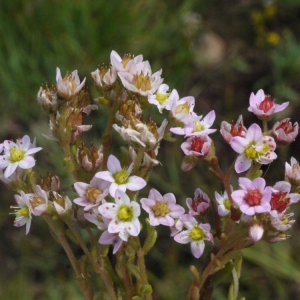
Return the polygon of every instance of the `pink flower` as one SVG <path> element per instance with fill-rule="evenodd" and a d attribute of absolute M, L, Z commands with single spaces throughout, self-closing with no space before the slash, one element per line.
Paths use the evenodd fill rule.
<path fill-rule="evenodd" d="M 98 207 L 93 207 L 92 209 L 84 213 L 84 218 L 90 222 L 96 225 L 99 230 L 103 230 L 107 229 L 107 226 L 104 220 L 109 220 L 105 218 L 99 213 Z"/>
<path fill-rule="evenodd" d="M 297 122 L 292 125 L 289 118 L 284 119 L 284 120 L 276 122 L 273 127 L 272 130 L 273 135 L 277 144 L 283 146 L 283 145 L 287 145 L 293 142 L 297 136 L 299 130 L 299 126 Z"/>
<path fill-rule="evenodd" d="M 118 234 L 112 233 L 111 233 L 107 230 L 105 230 L 101 235 L 98 241 L 100 243 L 98 244 L 109 245 L 113 245 L 113 254 L 114 254 L 118 251 L 121 246 L 123 242 L 123 239 L 120 238 Z"/>
<path fill-rule="evenodd" d="M 251 93 L 250 100 L 250 106 L 248 107 L 248 111 L 252 112 L 259 118 L 263 120 L 270 120 L 274 114 L 283 110 L 289 105 L 289 102 L 286 102 L 280 105 L 274 103 L 276 102 L 272 100 L 270 95 L 265 95 L 264 91 L 261 89 L 256 93 L 258 94 Z"/>
<path fill-rule="evenodd" d="M 62 78 L 60 69 L 57 66 L 56 71 L 57 90 L 57 94 L 62 97 L 67 99 L 70 98 L 80 91 L 83 87 L 85 83 L 86 77 L 80 84 L 80 81 L 77 70 L 73 71 L 70 75 L 66 74 L 67 75 L 63 78 Z"/>
<path fill-rule="evenodd" d="M 127 241 L 129 235 L 136 236 L 140 233 L 140 223 L 138 217 L 140 214 L 140 205 L 134 201 L 130 201 L 129 197 L 121 189 L 117 189 L 115 193 L 115 203 L 110 203 L 108 202 L 99 206 L 99 211 L 102 215 L 110 220 L 108 227 L 108 233 L 118 233 L 119 237 L 124 241 Z"/>
<path fill-rule="evenodd" d="M 221 129 L 220 131 L 224 139 L 227 143 L 230 143 L 231 139 L 236 136 L 245 137 L 247 130 L 245 126 L 243 124 L 243 118 L 241 114 L 235 124 L 232 121 L 232 124 L 229 123 L 225 121 L 224 120 L 221 124 Z"/>
<path fill-rule="evenodd" d="M 237 173 L 243 172 L 249 169 L 251 165 L 253 160 L 254 160 L 261 164 L 269 164 L 278 157 L 275 152 L 276 144 L 273 138 L 269 136 L 263 136 L 261 129 L 257 124 L 252 124 L 249 128 L 247 132 L 245 137 L 236 136 L 231 139 L 230 144 L 234 151 L 240 154 L 236 160 L 235 165 L 235 169 Z"/>
<path fill-rule="evenodd" d="M 4 173 L 4 177 L 7 178 L 13 174 L 16 170 L 18 168 L 24 169 L 28 169 L 32 168 L 35 164 L 35 160 L 31 155 L 41 150 L 41 147 L 35 147 L 35 141 L 32 145 L 30 142 L 30 139 L 28 135 L 26 135 L 21 139 L 17 139 L 15 143 L 9 140 L 4 141 L 2 148 L 5 154 L 0 156 L 0 170 L 6 168 Z"/>
<path fill-rule="evenodd" d="M 94 177 L 90 182 L 89 184 L 82 182 L 77 182 L 73 185 L 76 191 L 80 197 L 73 200 L 77 205 L 84 206 L 84 211 L 88 211 L 89 210 L 95 206 L 97 206 L 105 202 L 105 198 L 109 193 L 110 182 Z"/>
<path fill-rule="evenodd" d="M 174 89 L 173 89 L 169 97 L 169 102 L 171 119 L 172 119 L 174 123 L 182 123 L 187 124 L 196 121 L 202 117 L 198 117 L 193 111 L 195 104 L 195 98 L 190 96 L 180 99 L 179 96 L 178 92 Z M 181 134 L 176 132 L 177 128 L 178 127 L 174 127 L 170 131 L 176 134 Z M 179 126 L 178 129 L 181 132 L 182 129 Z"/>
<path fill-rule="evenodd" d="M 289 182 L 283 181 L 278 181 L 272 188 L 272 192 L 271 199 L 270 203 L 272 212 L 271 211 L 272 216 L 276 217 L 277 215 L 281 214 L 285 211 L 288 206 L 288 205 L 299 202 L 300 198 L 300 194 L 296 193 L 290 193 L 291 188 L 291 184 Z"/>
<path fill-rule="evenodd" d="M 193 216 L 195 216 L 199 215 L 204 216 L 207 212 L 208 209 L 210 205 L 210 200 L 207 194 L 203 192 L 200 188 L 197 188 L 194 193 L 194 197 L 192 198 L 188 198 L 186 199 L 186 203 L 189 209 L 189 214 Z"/>
<path fill-rule="evenodd" d="M 285 179 L 294 185 L 299 185 L 300 183 L 300 171 L 299 162 L 293 157 L 291 157 L 291 164 L 285 163 Z"/>
<path fill-rule="evenodd" d="M 263 178 L 257 178 L 252 181 L 247 178 L 239 178 L 239 182 L 240 190 L 233 191 L 231 195 L 233 200 L 239 207 L 242 212 L 247 215 L 251 216 L 256 213 L 260 213 L 269 212 L 271 209 L 270 201 L 271 201 L 271 187 L 265 187 L 266 183 Z"/>
<path fill-rule="evenodd" d="M 185 214 L 181 218 L 182 222 L 184 226 L 187 230 L 183 230 L 174 236 L 174 240 L 179 243 L 184 244 L 191 243 L 191 250 L 194 257 L 199 258 L 202 254 L 204 250 L 205 246 L 204 240 L 210 240 L 213 244 L 213 237 L 210 231 L 211 228 L 209 224 L 199 224 L 193 216 Z"/>
<path fill-rule="evenodd" d="M 109 171 L 102 171 L 95 174 L 95 177 L 102 179 L 110 183 L 109 190 L 110 196 L 114 197 L 117 188 L 125 192 L 127 188 L 132 191 L 136 191 L 142 189 L 146 185 L 146 181 L 142 178 L 137 176 L 129 176 L 133 168 L 133 163 L 126 169 L 122 168 L 120 162 L 114 155 L 109 155 L 107 165 Z"/>
<path fill-rule="evenodd" d="M 177 204 L 176 203 L 176 199 L 173 193 L 168 193 L 163 196 L 155 189 L 151 189 L 148 198 L 142 198 L 140 201 L 144 210 L 149 213 L 149 221 L 150 225 L 155 226 L 161 224 L 167 226 L 174 226 L 174 219 L 178 218 L 184 214 L 184 208 Z"/>
<path fill-rule="evenodd" d="M 207 134 L 203 133 L 204 134 L 189 137 L 183 144 L 182 142 L 181 148 L 186 155 L 191 155 L 199 158 L 203 158 L 207 156 L 209 153 L 212 141 Z"/>

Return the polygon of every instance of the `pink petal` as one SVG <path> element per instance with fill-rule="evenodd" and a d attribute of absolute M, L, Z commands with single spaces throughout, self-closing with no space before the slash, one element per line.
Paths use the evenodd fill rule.
<path fill-rule="evenodd" d="M 31 156 L 25 156 L 22 160 L 18 162 L 19 167 L 24 168 L 22 169 L 27 169 L 31 168 L 35 165 L 35 161 L 33 157 Z"/>
<path fill-rule="evenodd" d="M 139 234 L 140 230 L 140 223 L 138 219 L 136 218 L 131 221 L 132 222 L 127 222 L 126 224 L 126 228 L 129 233 L 133 236 L 137 236 Z"/>
<path fill-rule="evenodd" d="M 191 251 L 195 258 L 199 258 L 202 254 L 204 250 L 205 246 L 205 245 L 203 241 L 195 241 L 191 242 Z"/>
<path fill-rule="evenodd" d="M 247 158 L 246 158 L 244 154 L 240 154 L 236 160 L 235 165 L 235 170 L 238 174 L 239 173 L 243 172 L 249 169 L 252 163 L 252 160 Z"/>

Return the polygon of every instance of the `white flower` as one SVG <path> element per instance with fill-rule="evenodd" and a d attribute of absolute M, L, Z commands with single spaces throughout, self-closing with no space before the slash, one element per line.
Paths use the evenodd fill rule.
<path fill-rule="evenodd" d="M 130 55 L 124 55 L 123 59 L 121 58 L 117 52 L 113 50 L 111 53 L 110 57 L 112 66 L 116 69 L 117 72 L 125 71 L 126 72 L 130 72 L 132 65 L 139 63 L 140 63 L 143 61 L 143 57 L 144 56 L 140 55 L 133 57 Z"/>
<path fill-rule="evenodd" d="M 140 223 L 138 217 L 140 214 L 140 206 L 137 202 L 131 201 L 127 195 L 121 189 L 117 189 L 115 193 L 115 203 L 106 203 L 99 206 L 99 211 L 102 215 L 110 220 L 108 227 L 108 233 L 117 233 L 122 240 L 127 241 L 129 235 L 136 236 L 140 233 Z"/>
<path fill-rule="evenodd" d="M 230 212 L 230 207 L 231 207 L 229 198 L 228 197 L 226 190 L 223 195 L 221 195 L 217 192 L 215 192 L 215 198 L 218 203 L 218 214 L 221 216 L 225 216 L 229 214 Z"/>
<path fill-rule="evenodd" d="M 210 128 L 215 120 L 216 115 L 214 110 L 211 110 L 202 120 L 202 116 L 198 116 L 193 112 L 191 112 L 190 117 L 190 122 L 185 123 L 184 127 L 174 127 L 170 129 L 171 132 L 178 135 L 192 136 L 196 136 L 205 134 L 207 135 L 215 132 L 217 130 L 215 129 L 210 129 Z M 184 97 L 182 100 L 185 99 Z"/>
<path fill-rule="evenodd" d="M 14 226 L 19 227 L 25 225 L 26 225 L 26 234 L 28 234 L 30 228 L 32 216 L 31 215 L 31 207 L 28 195 L 21 191 L 21 196 L 19 195 L 15 195 L 15 199 L 18 206 L 14 206 L 10 207 L 15 209 L 14 213 L 16 216 L 14 223 Z"/>
<path fill-rule="evenodd" d="M 231 139 L 230 144 L 234 151 L 240 154 L 235 162 L 235 169 L 237 173 L 243 172 L 249 169 L 253 161 L 254 160 L 261 164 L 269 164 L 278 157 L 275 152 L 276 144 L 273 138 L 269 136 L 264 136 L 260 127 L 256 124 L 252 124 L 244 137 L 240 136 L 236 136 Z"/>
<path fill-rule="evenodd" d="M 56 71 L 57 91 L 58 95 L 64 98 L 70 98 L 80 91 L 83 87 L 85 83 L 86 77 L 80 84 L 80 81 L 77 70 L 73 71 L 70 75 L 66 74 L 67 75 L 63 78 L 62 78 L 60 69 L 57 66 Z"/>
<path fill-rule="evenodd" d="M 191 243 L 191 250 L 194 257 L 199 258 L 202 254 L 204 250 L 205 246 L 204 240 L 208 240 L 213 242 L 213 237 L 210 231 L 211 228 L 209 224 L 199 224 L 193 216 L 185 214 L 181 218 L 182 222 L 184 226 L 188 230 L 183 230 L 174 236 L 174 239 L 176 242 L 184 244 Z"/>
<path fill-rule="evenodd" d="M 156 94 L 148 96 L 148 102 L 152 104 L 156 105 L 160 113 L 162 113 L 163 109 L 165 109 L 170 110 L 169 97 L 170 93 L 168 92 L 169 88 L 170 87 L 166 84 L 161 84 L 158 89 L 156 93 Z"/>
<path fill-rule="evenodd" d="M 48 197 L 47 192 L 42 189 L 38 184 L 36 187 L 36 193 L 32 194 L 28 194 L 30 200 L 32 213 L 36 216 L 40 216 L 41 214 L 47 210 L 48 206 Z"/>
<path fill-rule="evenodd" d="M 142 178 L 138 176 L 129 176 L 133 168 L 133 162 L 127 170 L 121 167 L 120 161 L 113 155 L 109 155 L 107 165 L 108 171 L 102 171 L 95 174 L 95 177 L 99 178 L 111 183 L 109 188 L 109 192 L 112 197 L 115 197 L 116 189 L 120 189 L 125 192 L 127 188 L 132 191 L 136 191 L 142 189 L 146 185 L 146 181 Z"/>
<path fill-rule="evenodd" d="M 195 98 L 191 96 L 185 97 L 181 99 L 180 100 L 178 92 L 174 89 L 173 89 L 169 97 L 170 115 L 171 113 L 172 118 L 174 118 L 176 122 L 181 122 L 185 124 L 187 124 L 196 121 L 202 117 L 199 117 L 193 112 L 195 104 Z M 177 134 L 179 133 L 173 132 Z"/>
<path fill-rule="evenodd" d="M 122 137 L 127 143 L 135 148 L 143 148 L 147 151 L 155 149 L 162 138 L 163 138 L 165 129 L 168 123 L 166 118 L 158 129 L 153 121 L 149 124 L 145 124 L 141 122 L 137 122 L 134 129 L 132 128 L 119 127 L 117 124 L 114 124 L 113 127 Z"/>
<path fill-rule="evenodd" d="M 144 61 L 137 64 L 134 63 L 131 67 L 129 72 L 119 72 L 118 75 L 121 80 L 123 85 L 126 89 L 139 94 L 143 96 L 147 96 L 155 93 L 163 81 L 161 77 L 162 70 L 156 72 L 152 74 L 152 70 L 148 61 Z"/>
<path fill-rule="evenodd" d="M 104 220 L 104 218 L 99 212 L 98 207 L 93 207 L 92 209 L 85 213 L 84 214 L 84 218 L 90 222 L 96 225 L 99 230 L 103 230 L 107 229 L 107 226 Z"/>
<path fill-rule="evenodd" d="M 100 88 L 104 86 L 110 86 L 114 84 L 117 78 L 117 73 L 115 68 L 111 66 L 112 67 L 102 67 L 97 69 L 93 72 L 91 74 L 97 86 Z"/>
<path fill-rule="evenodd" d="M 68 196 L 62 196 L 58 194 L 59 193 L 52 191 L 54 192 L 51 192 L 54 207 L 57 213 L 58 214 L 63 216 L 64 215 L 68 214 L 72 209 L 72 203 Z"/>
<path fill-rule="evenodd" d="M 19 139 L 14 142 L 7 140 L 3 142 L 4 155 L 0 155 L 0 170 L 7 168 L 4 173 L 4 177 L 7 178 L 15 172 L 18 167 L 22 169 L 28 169 L 32 168 L 35 164 L 35 160 L 31 155 L 41 150 L 41 147 L 35 147 L 35 143 L 31 144 L 29 136 L 25 135 L 22 139 Z"/>

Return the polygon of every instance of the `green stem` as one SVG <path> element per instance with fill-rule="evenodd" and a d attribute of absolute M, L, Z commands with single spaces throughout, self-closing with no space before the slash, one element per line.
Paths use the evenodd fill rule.
<path fill-rule="evenodd" d="M 144 286 L 148 284 L 148 279 L 145 265 L 144 254 L 144 250 L 141 248 L 140 248 L 137 253 L 138 263 L 138 267 L 140 272 L 141 280 L 141 285 Z M 146 300 L 152 300 L 152 294 L 146 294 L 145 297 Z"/>
<path fill-rule="evenodd" d="M 140 148 L 139 147 L 136 159 L 134 163 L 134 167 L 132 173 L 132 174 L 137 175 L 139 168 L 142 162 L 142 160 L 144 156 L 144 149 Z"/>
<path fill-rule="evenodd" d="M 43 214 L 44 219 L 52 230 L 56 235 L 58 240 L 65 251 L 76 275 L 77 280 L 76 281 L 79 288 L 82 292 L 84 295 L 86 300 L 92 300 L 93 298 L 93 293 L 94 292 L 90 291 L 89 286 L 85 279 L 81 276 L 81 273 L 79 265 L 75 256 L 68 242 L 62 229 L 55 225 L 53 221 L 51 216 L 46 214 Z M 83 280 L 85 284 L 80 284 L 78 283 L 82 280 Z"/>
<path fill-rule="evenodd" d="M 239 282 L 237 274 L 235 267 L 234 266 L 232 270 L 233 282 L 233 300 L 237 300 L 239 287 Z"/>

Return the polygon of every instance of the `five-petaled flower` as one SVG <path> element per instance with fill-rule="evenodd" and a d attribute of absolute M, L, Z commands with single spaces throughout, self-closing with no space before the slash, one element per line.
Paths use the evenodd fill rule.
<path fill-rule="evenodd" d="M 134 175 L 130 176 L 133 168 L 133 163 L 126 169 L 122 168 L 120 162 L 114 155 L 109 155 L 107 165 L 108 171 L 101 171 L 95 174 L 95 177 L 102 179 L 110 183 L 109 190 L 110 196 L 115 197 L 116 189 L 120 189 L 125 192 L 127 189 L 132 191 L 136 191 L 142 189 L 146 185 L 146 181 L 142 178 Z"/>
<path fill-rule="evenodd" d="M 77 182 L 73 185 L 76 191 L 80 197 L 73 200 L 77 205 L 84 206 L 84 210 L 87 211 L 94 207 L 99 205 L 105 202 L 105 198 L 109 193 L 109 189 L 110 183 L 104 180 L 94 177 L 89 184 L 82 182 Z"/>
<path fill-rule="evenodd" d="M 230 142 L 231 147 L 238 153 L 240 154 L 236 160 L 235 165 L 235 169 L 237 173 L 243 172 L 249 169 L 251 165 L 253 160 L 261 164 L 269 164 L 278 157 L 275 152 L 276 144 L 273 138 L 269 136 L 263 136 L 261 128 L 256 124 L 252 124 L 249 128 L 247 132 L 245 137 L 237 136 L 233 137 Z"/>
<path fill-rule="evenodd" d="M 174 219 L 178 218 L 184 214 L 184 208 L 177 204 L 176 203 L 176 199 L 173 193 L 168 193 L 163 196 L 155 189 L 151 189 L 148 198 L 142 198 L 140 201 L 144 210 L 149 213 L 149 222 L 151 226 L 156 226 L 160 224 L 167 226 L 174 226 Z"/>
<path fill-rule="evenodd" d="M 277 122 L 273 125 L 272 130 L 273 135 L 277 144 L 282 146 L 291 144 L 294 141 L 298 134 L 299 128 L 299 126 L 297 122 L 292 125 L 289 118 Z"/>
<path fill-rule="evenodd" d="M 4 155 L 0 155 L 0 170 L 7 168 L 4 172 L 4 177 L 7 178 L 15 172 L 17 168 L 28 169 L 32 168 L 35 164 L 35 160 L 31 155 L 41 150 L 41 147 L 35 147 L 35 141 L 32 145 L 30 142 L 30 139 L 28 135 L 25 135 L 22 139 L 18 139 L 14 142 L 9 140 L 4 141 L 2 147 L 4 151 Z"/>
<path fill-rule="evenodd" d="M 174 236 L 174 239 L 176 242 L 184 244 L 191 243 L 191 250 L 194 257 L 199 258 L 202 254 L 204 250 L 205 246 L 204 240 L 208 240 L 213 243 L 213 237 L 210 231 L 211 227 L 210 224 L 199 224 L 195 218 L 190 215 L 185 214 L 181 218 L 182 223 L 187 230 L 183 230 Z"/>
<path fill-rule="evenodd" d="M 28 234 L 30 227 L 32 218 L 31 213 L 31 206 L 28 194 L 26 194 L 22 191 L 21 190 L 21 195 L 15 195 L 15 199 L 18 206 L 12 206 L 10 207 L 15 209 L 14 214 L 16 217 L 14 222 L 14 226 L 19 227 L 25 225 L 26 225 L 26 234 Z"/>
<path fill-rule="evenodd" d="M 247 215 L 251 216 L 257 213 L 261 213 L 270 212 L 271 208 L 270 204 L 272 191 L 271 192 L 271 187 L 265 187 L 266 183 L 263 178 L 257 178 L 252 181 L 249 179 L 244 177 L 240 177 L 239 182 L 240 190 L 233 191 L 231 195 L 233 200 L 239 207 L 242 212 Z"/>
<path fill-rule="evenodd" d="M 62 97 L 68 99 L 70 98 L 80 91 L 83 87 L 85 83 L 86 77 L 80 84 L 80 81 L 77 70 L 73 71 L 70 75 L 66 74 L 64 78 L 62 78 L 60 69 L 57 66 L 56 72 L 57 90 L 57 94 Z"/>
<path fill-rule="evenodd" d="M 198 216 L 196 215 L 204 216 L 207 212 L 210 205 L 210 200 L 207 194 L 203 192 L 200 188 L 197 188 L 194 193 L 194 197 L 192 198 L 188 198 L 186 199 L 186 203 L 189 209 L 189 214 L 193 216 Z"/>
<path fill-rule="evenodd" d="M 131 201 L 124 191 L 118 188 L 115 192 L 115 203 L 110 203 L 108 202 L 99 206 L 99 211 L 102 215 L 110 220 L 108 227 L 108 233 L 118 233 L 120 238 L 125 241 L 129 240 L 128 239 L 129 235 L 133 236 L 137 236 L 140 231 L 140 223 L 138 219 L 140 212 L 140 206 L 136 201 Z"/>
<path fill-rule="evenodd" d="M 264 91 L 261 88 L 256 94 L 252 93 L 251 93 L 249 102 L 250 106 L 248 107 L 248 111 L 252 112 L 260 119 L 265 120 L 267 121 L 271 119 L 274 114 L 283 110 L 289 105 L 289 101 L 281 104 L 282 105 L 276 104 L 274 100 L 273 102 L 270 95 L 265 95 Z"/>

